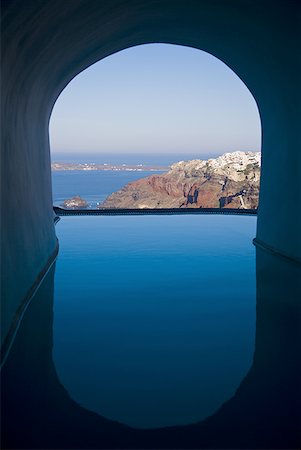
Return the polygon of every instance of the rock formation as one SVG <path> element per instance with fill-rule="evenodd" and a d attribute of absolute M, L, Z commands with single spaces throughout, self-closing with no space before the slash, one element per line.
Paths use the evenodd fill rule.
<path fill-rule="evenodd" d="M 70 199 L 68 199 L 64 201 L 62 206 L 65 208 L 70 209 L 85 209 L 89 206 L 87 202 L 79 196 L 75 196 Z"/>
<path fill-rule="evenodd" d="M 261 154 L 257 152 L 238 152 L 226 153 L 216 159 L 183 161 L 173 164 L 168 172 L 164 174 L 149 176 L 130 183 L 111 195 L 98 207 L 103 208 L 223 208 L 256 209 L 258 205 Z"/>

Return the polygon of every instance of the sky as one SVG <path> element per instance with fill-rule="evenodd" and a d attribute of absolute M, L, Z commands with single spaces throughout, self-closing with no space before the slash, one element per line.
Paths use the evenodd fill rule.
<path fill-rule="evenodd" d="M 260 151 L 261 133 L 260 119 L 256 103 L 251 93 L 235 73 L 219 59 L 205 52 L 188 47 L 166 44 L 147 44 L 130 48 L 114 54 L 96 63 L 76 76 L 61 93 L 54 107 L 50 121 L 50 144 L 53 153 L 157 153 L 223 153 L 229 151 Z"/>

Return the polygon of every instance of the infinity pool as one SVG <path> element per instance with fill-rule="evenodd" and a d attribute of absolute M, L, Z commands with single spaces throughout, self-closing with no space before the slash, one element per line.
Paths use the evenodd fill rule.
<path fill-rule="evenodd" d="M 81 405 L 106 417 L 134 427 L 145 428 L 193 423 L 203 419 L 213 413 L 233 395 L 251 366 L 255 341 L 255 252 L 252 242 L 256 228 L 256 217 L 215 215 L 174 216 L 63 217 L 56 227 L 60 248 L 56 269 L 54 312 L 54 341 L 53 356 L 59 379 L 74 400 Z"/>

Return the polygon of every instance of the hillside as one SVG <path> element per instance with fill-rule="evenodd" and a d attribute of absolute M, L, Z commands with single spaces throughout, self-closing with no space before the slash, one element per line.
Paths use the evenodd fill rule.
<path fill-rule="evenodd" d="M 258 205 L 260 174 L 260 166 L 261 154 L 257 152 L 239 152 L 226 153 L 216 159 L 202 160 L 181 161 L 172 165 L 167 173 L 151 176 L 129 183 L 120 190 L 111 194 L 99 207 L 104 208 L 198 208 L 206 207 L 217 208 L 225 208 L 256 209 Z"/>

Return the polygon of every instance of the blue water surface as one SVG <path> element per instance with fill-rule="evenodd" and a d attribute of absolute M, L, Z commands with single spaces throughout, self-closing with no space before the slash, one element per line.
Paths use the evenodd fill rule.
<path fill-rule="evenodd" d="M 52 181 L 53 203 L 56 206 L 60 206 L 66 200 L 78 195 L 87 201 L 91 208 L 96 208 L 98 203 L 102 202 L 109 195 L 114 192 L 119 190 L 128 183 L 157 173 L 161 174 L 164 172 L 150 171 L 87 171 L 72 170 L 68 171 L 52 171 Z"/>
<path fill-rule="evenodd" d="M 209 416 L 233 395 L 252 364 L 255 333 L 255 253 L 251 238 L 255 237 L 256 218 L 247 216 L 203 215 L 187 216 L 172 216 L 78 217 L 63 217 L 57 226 L 60 249 L 56 270 L 54 314 L 54 343 L 53 356 L 59 378 L 74 400 L 86 408 L 107 417 L 135 427 L 153 427 L 192 423 Z"/>

